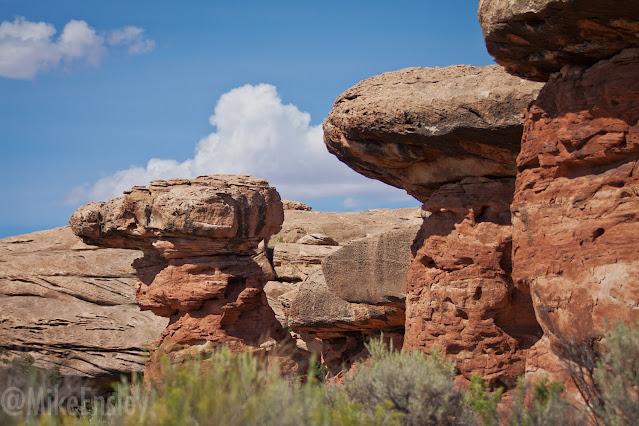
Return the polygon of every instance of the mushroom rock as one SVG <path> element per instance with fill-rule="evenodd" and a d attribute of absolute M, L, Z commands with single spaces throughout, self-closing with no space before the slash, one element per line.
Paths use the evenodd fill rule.
<path fill-rule="evenodd" d="M 499 66 L 477 67 L 461 65 L 442 68 L 410 68 L 375 76 L 361 82 L 339 96 L 323 125 L 325 143 L 329 151 L 354 170 L 366 176 L 405 190 L 420 201 L 425 202 L 431 193 L 444 184 L 457 182 L 466 177 L 515 177 L 515 160 L 519 151 L 522 128 L 521 112 L 537 94 L 541 85 L 509 75 Z"/>
<path fill-rule="evenodd" d="M 602 335 L 605 320 L 635 322 L 639 320 L 639 260 L 637 256 L 639 237 L 639 68 L 639 49 L 628 49 L 610 59 L 601 61 L 591 67 L 565 66 L 560 73 L 554 74 L 527 111 L 521 152 L 518 158 L 519 170 L 512 209 L 514 230 L 513 277 L 518 288 L 530 288 L 537 316 L 548 341 L 546 345 L 559 357 L 570 359 L 566 344 L 591 344 Z"/>
<path fill-rule="evenodd" d="M 234 351 L 255 351 L 273 346 L 273 340 L 280 341 L 289 336 L 279 324 L 267 302 L 262 286 L 275 275 L 259 242 L 280 230 L 283 219 L 283 209 L 279 194 L 267 181 L 248 176 L 215 175 L 186 180 L 153 181 L 149 187 L 135 187 L 123 196 L 104 203 L 91 203 L 78 209 L 69 220 L 73 231 L 87 243 L 102 246 L 143 250 L 144 256 L 132 262 L 138 278 L 137 301 L 141 308 L 169 318 L 169 324 L 152 348 L 151 375 L 155 370 L 159 352 L 169 354 L 171 359 L 178 360 L 195 351 L 205 351 L 220 344 L 226 344 Z"/>
<path fill-rule="evenodd" d="M 623 0 L 480 0 L 478 14 L 488 51 L 507 71 L 524 78 L 539 81 L 547 81 L 552 73 L 560 71 L 563 66 L 568 64 L 589 66 L 601 60 L 608 59 L 625 49 L 639 47 L 639 9 L 635 2 Z"/>
<path fill-rule="evenodd" d="M 519 151 L 523 125 L 522 111 L 536 96 L 541 84 L 518 79 L 495 66 L 486 67 L 455 66 L 444 68 L 413 68 L 373 77 L 360 83 L 340 96 L 324 125 L 326 145 L 339 159 L 360 173 L 401 188 L 423 202 L 423 223 L 411 247 L 412 258 L 407 276 L 404 347 L 428 352 L 436 348 L 455 360 L 462 375 L 468 379 L 472 373 L 481 374 L 494 385 L 513 387 L 518 376 L 524 373 L 527 350 L 541 337 L 529 293 L 514 286 L 510 275 L 512 234 L 510 211 L 516 171 L 515 159 Z"/>

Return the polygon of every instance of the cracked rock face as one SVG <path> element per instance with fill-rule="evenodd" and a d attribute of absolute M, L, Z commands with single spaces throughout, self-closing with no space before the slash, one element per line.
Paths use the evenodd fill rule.
<path fill-rule="evenodd" d="M 639 49 L 630 49 L 588 68 L 577 66 L 565 67 L 560 74 L 554 75 L 527 111 L 522 150 L 518 160 L 519 171 L 513 205 L 514 244 L 513 277 L 519 288 L 530 287 L 537 315 L 551 349 L 562 357 L 566 339 L 588 344 L 602 334 L 604 320 L 639 321 L 639 261 L 637 254 L 639 233 Z"/>
<path fill-rule="evenodd" d="M 639 9 L 635 2 L 622 0 L 480 0 L 478 15 L 488 50 L 498 63 L 515 75 L 537 81 L 547 81 L 552 73 L 560 71 L 563 66 L 568 64 L 589 66 L 601 60 L 610 58 L 625 49 L 639 47 Z"/>
<path fill-rule="evenodd" d="M 170 318 L 169 324 L 153 347 L 156 355 L 159 349 L 176 360 L 185 355 L 183 351 L 202 350 L 226 343 L 233 351 L 258 350 L 269 340 L 283 339 L 285 335 L 267 302 L 262 286 L 275 275 L 265 255 L 258 245 L 261 241 L 280 230 L 283 218 L 283 210 L 279 193 L 264 180 L 248 176 L 214 175 L 187 180 L 154 181 L 149 187 L 135 187 L 124 196 L 105 203 L 92 203 L 78 209 L 70 219 L 72 229 L 87 242 L 108 247 L 142 249 L 145 255 L 133 262 L 138 279 L 137 301 L 141 308 Z"/>
<path fill-rule="evenodd" d="M 82 383 L 96 390 L 111 390 L 111 383 L 122 376 L 143 372 L 147 349 L 166 327 L 167 319 L 139 310 L 135 300 L 135 271 L 130 265 L 135 258 L 143 255 L 139 251 L 102 248 L 84 244 L 68 226 L 4 239 L 0 243 L 0 346 L 8 350 L 9 357 L 33 356 L 36 367 L 48 369 L 58 367 L 62 376 L 79 378 Z"/>
<path fill-rule="evenodd" d="M 519 150 L 522 131 L 522 111 L 536 96 L 541 85 L 509 75 L 499 66 L 477 67 L 460 65 L 443 68 L 410 68 L 375 76 L 361 82 L 338 97 L 324 125 L 324 140 L 329 151 L 354 170 L 366 176 L 405 190 L 420 201 L 425 202 L 430 194 L 444 184 L 457 182 L 468 176 L 515 177 L 515 160 Z"/>
<path fill-rule="evenodd" d="M 367 355 L 365 345 L 371 337 L 379 337 L 382 331 L 386 338 L 392 338 L 396 347 L 401 347 L 404 322 L 404 305 L 396 303 L 392 305 L 365 303 L 352 303 L 345 300 L 329 288 L 322 269 L 318 269 L 300 284 L 291 304 L 288 320 L 292 328 L 315 339 L 320 339 L 322 345 L 320 353 L 322 362 L 328 369 L 331 376 L 337 375 L 345 368 L 350 368 L 354 361 Z"/>

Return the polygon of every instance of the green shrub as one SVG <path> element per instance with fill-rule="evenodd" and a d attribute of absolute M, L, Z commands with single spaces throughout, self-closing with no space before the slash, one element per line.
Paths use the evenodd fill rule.
<path fill-rule="evenodd" d="M 399 351 L 392 348 L 387 349 L 382 340 L 373 339 L 367 346 L 370 356 L 369 360 L 355 364 L 354 375 L 345 382 L 345 390 L 351 399 L 365 407 L 371 413 L 375 410 L 390 410 L 400 418 L 401 423 L 411 425 L 469 424 L 473 422 L 473 414 L 464 399 L 461 390 L 454 384 L 455 368 L 454 363 L 441 360 L 436 353 L 429 357 L 418 351 Z"/>
<path fill-rule="evenodd" d="M 516 388 L 509 420 L 510 425 L 534 426 L 541 425 L 579 425 L 583 424 L 584 419 L 576 409 L 563 398 L 563 394 L 564 388 L 562 383 L 556 381 L 548 382 L 547 377 L 533 384 L 521 377 Z"/>
<path fill-rule="evenodd" d="M 138 402 L 132 409 L 126 410 L 116 408 L 101 421 L 111 424 L 137 424 L 160 425 L 196 424 L 245 425 L 261 424 L 266 425 L 296 425 L 300 424 L 321 425 L 392 424 L 392 420 L 383 413 L 370 413 L 361 406 L 349 400 L 344 392 L 337 389 L 330 391 L 318 380 L 310 380 L 305 383 L 281 377 L 278 368 L 268 368 L 263 361 L 249 353 L 232 354 L 227 348 L 215 352 L 210 359 L 190 361 L 181 366 L 164 363 L 162 384 L 154 384 L 146 395 L 141 383 L 123 384 L 117 392 L 134 396 Z"/>
<path fill-rule="evenodd" d="M 572 379 L 593 416 L 594 422 L 598 424 L 615 426 L 620 425 L 635 425 L 639 420 L 639 329 L 636 325 L 629 326 L 620 321 L 605 333 L 597 348 L 596 342 L 589 344 L 573 344 L 564 338 L 562 342 L 567 349 L 568 354 L 573 363 L 566 364 Z"/>
<path fill-rule="evenodd" d="M 499 387 L 492 394 L 489 392 L 487 383 L 477 374 L 473 374 L 471 377 L 470 389 L 466 394 L 466 399 L 474 411 L 480 418 L 484 426 L 485 425 L 494 425 L 498 424 L 498 405 L 501 400 L 503 392 L 503 388 Z"/>
<path fill-rule="evenodd" d="M 7 351 L 3 349 L 0 353 L 3 357 L 1 361 L 0 376 L 0 395 L 2 399 L 2 404 L 8 403 L 11 410 L 12 408 L 10 398 L 4 399 L 10 395 L 23 395 L 20 400 L 24 402 L 25 407 L 16 408 L 17 412 L 24 411 L 24 416 L 11 415 L 4 410 L 5 406 L 0 407 L 0 424 L 5 425 L 19 424 L 23 421 L 23 417 L 28 419 L 29 417 L 47 410 L 53 397 L 48 391 L 55 387 L 60 391 L 54 396 L 60 399 L 68 397 L 72 387 L 69 383 L 64 381 L 58 368 L 48 369 L 39 368 L 34 366 L 35 360 L 29 354 L 11 359 L 5 358 Z M 30 405 L 25 404 L 28 399 Z"/>

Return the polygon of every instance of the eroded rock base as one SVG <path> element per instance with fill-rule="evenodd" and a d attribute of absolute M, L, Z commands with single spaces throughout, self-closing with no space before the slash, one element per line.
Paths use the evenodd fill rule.
<path fill-rule="evenodd" d="M 475 372 L 495 386 L 515 387 L 517 378 L 525 372 L 526 352 L 541 336 L 541 331 L 536 321 L 529 292 L 514 286 L 511 276 L 512 230 L 510 216 L 510 205 L 514 188 L 514 179 L 467 178 L 456 184 L 446 185 L 434 193 L 424 205 L 425 217 L 423 225 L 413 245 L 413 257 L 408 275 L 408 291 L 406 303 L 406 330 L 403 349 L 420 349 L 427 353 L 437 350 L 441 354 L 456 360 L 460 372 L 467 380 Z"/>

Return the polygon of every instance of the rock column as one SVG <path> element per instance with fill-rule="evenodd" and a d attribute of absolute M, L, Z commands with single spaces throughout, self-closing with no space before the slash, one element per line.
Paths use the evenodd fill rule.
<path fill-rule="evenodd" d="M 639 177 L 639 37 L 639 8 L 632 2 L 613 0 L 517 0 L 479 0 L 479 17 L 489 52 L 512 73 L 526 78 L 547 82 L 536 101 L 527 108 L 513 204 L 513 277 L 517 288 L 529 288 L 544 337 L 534 348 L 535 356 L 528 368 L 528 375 L 549 372 L 561 377 L 563 361 L 574 359 L 569 347 L 586 344 L 595 346 L 603 332 L 605 321 L 639 321 Z"/>
<path fill-rule="evenodd" d="M 269 347 L 269 341 L 284 339 L 288 335 L 277 322 L 263 291 L 264 282 L 273 277 L 273 271 L 259 243 L 279 231 L 283 220 L 283 211 L 279 193 L 265 181 L 247 176 L 214 175 L 188 180 L 153 181 L 149 187 L 135 187 L 123 196 L 105 203 L 91 203 L 78 209 L 69 220 L 73 231 L 88 243 L 102 246 L 143 250 L 144 256 L 133 263 L 138 278 L 137 299 L 140 308 L 170 318 L 169 325 L 151 348 L 153 353 L 151 367 L 154 371 L 159 353 L 170 355 L 171 360 L 178 361 L 190 354 L 201 353 L 224 343 L 234 351 L 253 351 Z"/>
<path fill-rule="evenodd" d="M 510 207 L 514 191 L 515 163 L 522 133 L 522 111 L 536 95 L 540 85 L 510 76 L 496 66 L 484 67 L 454 66 L 445 68 L 413 68 L 373 77 L 356 85 L 338 98 L 324 126 L 326 145 L 338 158 L 360 173 L 404 189 L 423 203 L 423 224 L 412 246 L 412 257 L 407 279 L 404 349 L 419 349 L 427 353 L 437 350 L 444 356 L 454 359 L 462 376 L 467 379 L 476 372 L 495 385 L 514 387 L 518 376 L 524 373 L 527 351 L 541 336 L 528 290 L 515 287 L 511 277 L 512 233 Z"/>

